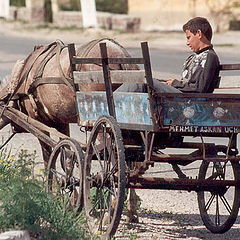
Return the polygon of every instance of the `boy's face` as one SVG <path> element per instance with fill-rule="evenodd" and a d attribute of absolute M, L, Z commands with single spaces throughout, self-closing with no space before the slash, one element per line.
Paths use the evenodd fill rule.
<path fill-rule="evenodd" d="M 193 52 L 195 52 L 199 50 L 200 50 L 201 44 L 201 32 L 199 29 L 198 31 L 195 35 L 191 32 L 189 31 L 191 30 L 187 30 L 185 31 L 187 42 L 186 41 L 187 46 L 189 46 Z"/>

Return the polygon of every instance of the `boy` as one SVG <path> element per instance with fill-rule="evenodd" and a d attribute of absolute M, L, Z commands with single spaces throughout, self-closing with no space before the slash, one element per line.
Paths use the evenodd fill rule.
<path fill-rule="evenodd" d="M 173 92 L 177 93 L 180 92 L 203 93 L 212 93 L 218 85 L 219 81 L 219 61 L 218 57 L 215 52 L 211 43 L 212 35 L 212 29 L 207 19 L 200 17 L 196 17 L 191 19 L 185 24 L 183 26 L 183 31 L 185 32 L 187 40 L 187 45 L 193 50 L 193 54 L 188 57 L 183 65 L 182 74 L 181 80 L 171 79 L 167 79 L 166 84 L 153 79 L 154 88 L 158 92 Z M 117 91 L 121 92 L 147 92 L 146 88 L 140 84 L 124 84 L 118 88 Z"/>

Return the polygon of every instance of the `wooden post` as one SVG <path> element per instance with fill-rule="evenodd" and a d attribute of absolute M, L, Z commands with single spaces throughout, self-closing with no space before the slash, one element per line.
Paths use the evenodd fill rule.
<path fill-rule="evenodd" d="M 0 0 L 0 17 L 8 18 L 9 16 L 9 6 L 10 4 L 9 0 Z"/>
<path fill-rule="evenodd" d="M 86 28 L 93 27 L 97 27 L 96 9 L 96 7 L 95 0 L 80 0 L 81 5 L 82 17 L 83 27 Z"/>
<path fill-rule="evenodd" d="M 59 10 L 58 0 L 51 0 L 52 10 L 53 14 L 58 12 Z"/>
<path fill-rule="evenodd" d="M 68 44 L 69 60 L 70 63 L 71 77 L 73 80 L 73 71 L 76 71 L 76 67 L 74 63 L 73 65 L 72 59 L 74 55 L 75 57 L 76 53 L 75 48 L 75 44 L 73 43 L 69 44 Z"/>
<path fill-rule="evenodd" d="M 149 50 L 147 42 L 142 42 L 141 44 L 143 59 L 144 57 L 144 64 L 145 74 L 147 82 L 148 94 L 150 106 L 151 117 L 153 125 L 153 129 L 156 130 L 158 129 L 158 119 L 159 117 L 157 112 L 156 111 L 156 105 L 155 101 L 154 96 L 153 97 L 155 91 L 154 88 L 152 74 L 150 58 Z"/>
<path fill-rule="evenodd" d="M 30 13 L 25 15 L 26 19 L 23 19 L 31 22 L 38 22 L 36 23 L 44 22 L 44 5 L 45 1 L 43 0 L 25 0 L 27 12 Z"/>
<path fill-rule="evenodd" d="M 100 43 L 100 48 L 101 52 L 102 62 L 103 72 L 105 85 L 106 91 L 107 99 L 109 114 L 115 118 L 116 119 L 115 107 L 114 102 L 113 95 L 112 86 L 109 69 L 108 60 L 106 43 Z"/>

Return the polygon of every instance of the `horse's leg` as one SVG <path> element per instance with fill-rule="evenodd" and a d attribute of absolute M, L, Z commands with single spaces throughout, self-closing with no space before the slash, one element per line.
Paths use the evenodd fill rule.
<path fill-rule="evenodd" d="M 127 220 L 126 218 L 127 223 L 137 223 L 139 222 L 137 210 L 138 198 L 137 194 L 136 193 L 135 189 L 131 188 L 129 188 L 127 199 L 127 211 L 128 209 L 127 216 Z"/>
<path fill-rule="evenodd" d="M 10 122 L 6 117 L 2 116 L 0 119 L 0 130 L 6 126 L 6 125 L 10 123 Z"/>
<path fill-rule="evenodd" d="M 52 148 L 44 142 L 40 140 L 39 141 L 39 142 L 41 146 L 43 159 L 44 163 L 44 167 L 47 168 L 48 163 L 50 155 L 52 151 Z"/>
<path fill-rule="evenodd" d="M 41 146 L 43 158 L 44 163 L 44 167 L 47 168 L 48 163 L 50 155 L 52 151 L 52 148 L 48 145 L 42 141 L 40 139 L 39 142 Z M 59 125 L 57 128 L 58 131 L 68 136 L 69 136 L 69 124 L 65 124 L 63 125 Z M 47 132 L 46 134 L 49 136 L 49 135 Z"/>

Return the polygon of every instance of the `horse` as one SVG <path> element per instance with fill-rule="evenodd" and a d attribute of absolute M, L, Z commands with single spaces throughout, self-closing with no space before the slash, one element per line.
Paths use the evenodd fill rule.
<path fill-rule="evenodd" d="M 69 57 L 69 52 L 67 46 L 60 41 L 56 41 L 48 45 L 35 46 L 34 49 L 26 59 L 17 61 L 12 71 L 11 76 L 7 82 L 0 87 L 0 101 L 6 105 L 11 104 L 17 109 L 34 119 L 39 121 L 47 126 L 56 128 L 60 132 L 69 136 L 69 123 L 76 123 L 78 116 L 75 104 L 75 93 Z M 76 55 L 83 57 L 101 57 L 99 43 L 106 42 L 109 57 L 130 57 L 130 54 L 117 42 L 112 39 L 106 38 L 91 41 L 76 48 Z M 51 147 L 39 140 L 42 150 L 43 158 L 45 167 L 47 166 L 50 155 L 52 151 Z M 114 70 L 136 70 L 140 68 L 134 64 L 110 64 L 109 67 Z M 76 66 L 79 71 L 93 71 L 102 70 L 102 66 L 95 64 L 84 64 Z M 98 85 L 83 84 L 80 90 L 103 90 L 104 86 Z M 2 113 L 0 118 L 0 129 L 10 122 Z M 131 194 L 134 191 L 130 190 Z"/>

